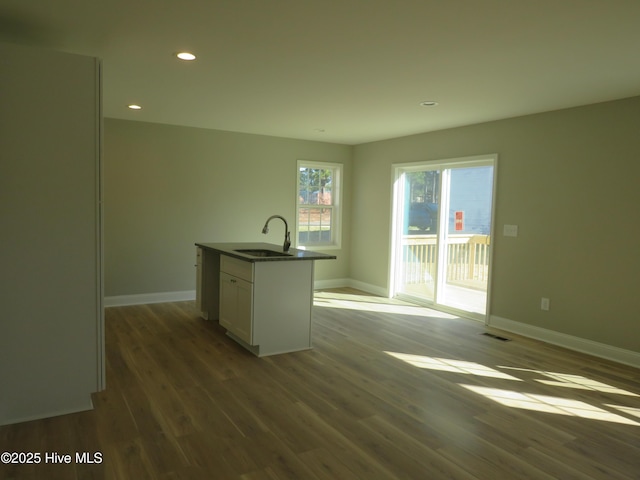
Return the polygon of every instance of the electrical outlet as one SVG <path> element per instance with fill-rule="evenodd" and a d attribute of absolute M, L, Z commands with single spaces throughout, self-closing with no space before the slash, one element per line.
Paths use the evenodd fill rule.
<path fill-rule="evenodd" d="M 505 224 L 503 227 L 503 236 L 512 237 L 517 237 L 518 235 L 518 226 L 516 225 L 509 225 Z"/>
<path fill-rule="evenodd" d="M 548 311 L 550 307 L 550 299 L 548 298 L 543 297 L 541 300 L 541 307 L 540 305 L 541 310 Z"/>

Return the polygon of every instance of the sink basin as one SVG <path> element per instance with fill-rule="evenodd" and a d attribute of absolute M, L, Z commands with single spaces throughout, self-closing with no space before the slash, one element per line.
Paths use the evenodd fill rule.
<path fill-rule="evenodd" d="M 258 257 L 283 257 L 292 256 L 291 254 L 265 249 L 238 249 L 233 251 L 251 256 Z"/>

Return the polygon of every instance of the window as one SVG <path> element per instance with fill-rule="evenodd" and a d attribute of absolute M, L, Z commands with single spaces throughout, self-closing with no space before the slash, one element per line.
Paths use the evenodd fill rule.
<path fill-rule="evenodd" d="M 340 183 L 343 165 L 330 163 L 315 163 L 303 161 L 298 161 L 296 235 L 297 247 L 340 247 Z"/>

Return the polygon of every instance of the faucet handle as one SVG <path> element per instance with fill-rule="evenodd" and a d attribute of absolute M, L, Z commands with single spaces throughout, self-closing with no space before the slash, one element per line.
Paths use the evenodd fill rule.
<path fill-rule="evenodd" d="M 286 232 L 284 245 L 283 246 L 283 252 L 287 252 L 289 249 L 291 244 L 290 237 L 290 232 Z"/>

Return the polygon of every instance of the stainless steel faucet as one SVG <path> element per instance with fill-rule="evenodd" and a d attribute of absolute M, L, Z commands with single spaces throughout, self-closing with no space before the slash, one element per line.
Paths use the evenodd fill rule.
<path fill-rule="evenodd" d="M 285 238 L 283 246 L 283 252 L 287 252 L 289 250 L 291 243 L 290 238 L 290 234 L 287 222 L 285 218 L 279 215 L 273 215 L 268 218 L 262 230 L 262 234 L 268 234 L 269 230 L 268 226 L 270 221 L 275 218 L 279 218 L 284 222 L 285 228 Z"/>

